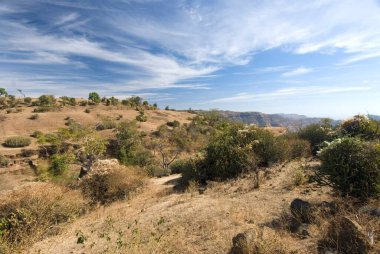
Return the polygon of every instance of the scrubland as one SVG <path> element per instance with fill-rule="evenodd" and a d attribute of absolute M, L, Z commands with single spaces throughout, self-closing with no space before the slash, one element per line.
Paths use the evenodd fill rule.
<path fill-rule="evenodd" d="M 37 99 L 21 99 L 1 97 L 0 136 L 2 144 L 0 154 L 0 253 L 240 253 L 244 254 L 263 253 L 380 253 L 380 163 L 379 122 L 358 114 L 334 127 L 328 119 L 293 132 L 272 128 L 264 128 L 232 122 L 213 112 L 196 113 L 192 111 L 161 110 L 138 97 L 121 100 L 114 98 L 101 98 L 95 93 L 90 93 L 88 100 L 44 95 Z"/>

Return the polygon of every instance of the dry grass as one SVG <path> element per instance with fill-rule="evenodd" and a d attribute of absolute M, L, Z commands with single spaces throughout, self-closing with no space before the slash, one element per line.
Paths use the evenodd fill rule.
<path fill-rule="evenodd" d="M 260 227 L 269 223 L 276 217 L 280 216 L 285 207 L 289 207 L 290 202 L 296 197 L 321 201 L 329 199 L 328 190 L 314 186 L 304 186 L 291 190 L 287 188 L 288 184 L 284 179 L 290 179 L 293 170 L 299 163 L 291 163 L 284 166 L 280 165 L 273 167 L 261 183 L 260 188 L 254 188 L 254 176 L 250 175 L 223 183 L 213 183 L 201 194 L 194 190 L 182 193 L 171 192 L 173 176 L 155 179 L 145 187 L 143 192 L 127 202 L 117 202 L 103 208 L 98 209 L 73 223 L 60 235 L 45 240 L 32 247 L 31 253 L 135 253 L 227 253 L 232 248 L 232 238 L 237 234 L 245 231 L 253 227 Z M 278 237 L 285 244 L 290 253 L 316 253 L 316 240 L 305 239 L 301 241 L 290 234 L 279 232 Z M 83 244 L 77 244 L 79 230 L 86 240 Z M 276 242 L 272 244 L 268 239 L 267 245 L 263 242 L 263 247 L 278 246 Z M 305 189 L 311 189 L 306 194 Z"/>
<path fill-rule="evenodd" d="M 35 183 L 35 184 L 27 186 L 2 197 L 0 201 L 0 253 L 13 253 L 18 252 L 29 246 L 34 242 L 59 231 L 59 224 L 70 221 L 84 213 L 86 208 L 86 204 L 80 192 L 71 190 L 51 184 L 41 183 Z"/>
<path fill-rule="evenodd" d="M 73 107 L 66 107 L 58 111 L 41 113 L 37 120 L 31 121 L 29 118 L 33 112 L 33 107 L 24 107 L 22 112 L 15 114 L 9 114 L 1 121 L 0 128 L 0 142 L 2 143 L 7 137 L 20 135 L 25 136 L 31 135 L 34 131 L 38 130 L 44 133 L 48 133 L 53 132 L 60 128 L 65 128 L 66 119 L 69 118 L 83 125 L 95 127 L 98 122 L 104 117 L 108 117 L 115 120 L 121 116 L 125 120 L 134 120 L 138 113 L 136 110 L 128 109 L 122 106 L 118 107 L 109 107 L 101 105 L 91 107 L 91 113 L 84 113 L 84 107 L 79 106 Z M 182 123 L 187 123 L 189 122 L 188 118 L 195 115 L 185 112 L 158 110 L 148 110 L 144 113 L 148 116 L 148 121 L 139 124 L 141 131 L 150 132 L 157 129 L 157 127 L 170 121 L 178 120 Z M 20 149 L 0 147 L 0 154 L 8 155 L 20 153 Z M 103 136 L 113 136 L 114 134 L 110 129 L 102 131 Z M 34 139 L 32 143 L 29 147 L 31 149 L 36 149 L 37 145 Z M 1 111 L 0 116 L 3 114 Z"/>
<path fill-rule="evenodd" d="M 128 198 L 143 187 L 146 181 L 146 175 L 142 173 L 142 170 L 134 167 L 126 167 L 121 165 L 115 160 L 102 160 L 104 161 L 99 161 L 94 164 L 90 172 L 80 180 L 79 185 L 84 195 L 90 199 L 94 203 L 99 203 L 103 204 L 112 202 L 118 200 L 122 200 Z"/>

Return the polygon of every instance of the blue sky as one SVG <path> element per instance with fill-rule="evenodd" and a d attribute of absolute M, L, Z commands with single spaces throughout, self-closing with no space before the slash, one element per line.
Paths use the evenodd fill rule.
<path fill-rule="evenodd" d="M 86 97 L 90 91 L 97 91 L 103 96 L 116 96 L 122 98 L 132 95 L 139 95 L 163 107 L 167 105 L 179 109 L 209 109 L 213 108 L 241 111 L 259 111 L 267 113 L 293 113 L 336 118 L 343 118 L 359 113 L 380 114 L 380 2 L 373 0 L 324 0 L 314 1 L 292 0 L 287 1 L 221 0 L 198 1 L 178 0 L 90 0 L 74 1 L 44 0 L 22 1 L 0 0 L 0 87 L 4 87 L 16 95 L 19 88 L 29 96 L 37 96 L 44 93 L 80 97 Z"/>

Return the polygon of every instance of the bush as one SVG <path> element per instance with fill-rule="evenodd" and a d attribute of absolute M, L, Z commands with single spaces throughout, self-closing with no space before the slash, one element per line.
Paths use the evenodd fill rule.
<path fill-rule="evenodd" d="M 42 95 L 38 98 L 38 102 L 39 106 L 41 106 L 50 107 L 55 105 L 56 101 L 55 97 L 52 95 Z"/>
<path fill-rule="evenodd" d="M 87 113 L 91 113 L 91 110 L 88 108 L 86 108 L 84 112 Z"/>
<path fill-rule="evenodd" d="M 0 168 L 3 167 L 7 167 L 9 163 L 9 161 L 5 156 L 1 155 L 0 156 Z"/>
<path fill-rule="evenodd" d="M 121 166 L 116 160 L 102 160 L 104 161 L 99 161 L 94 164 L 89 173 L 80 180 L 80 186 L 84 195 L 88 197 L 94 203 L 99 203 L 103 204 L 112 202 L 118 200 L 129 198 L 132 193 L 135 192 L 145 184 L 145 177 L 137 168 Z"/>
<path fill-rule="evenodd" d="M 56 154 L 52 156 L 51 155 L 50 161 L 51 159 L 51 163 L 50 172 L 55 176 L 61 175 L 68 169 L 70 162 L 71 164 L 74 160 L 74 156 L 71 154 Z"/>
<path fill-rule="evenodd" d="M 0 201 L 0 247 L 2 244 L 4 253 L 19 253 L 24 248 L 30 247 L 32 243 L 42 239 L 47 236 L 58 232 L 60 223 L 69 221 L 84 213 L 86 206 L 85 202 L 80 192 L 71 190 L 51 184 L 41 183 L 36 183 L 18 190 L 8 195 L 2 197 Z"/>
<path fill-rule="evenodd" d="M 170 169 L 171 173 L 176 174 L 182 173 L 188 164 L 189 159 L 179 159 L 175 161 L 170 165 Z"/>
<path fill-rule="evenodd" d="M 12 137 L 8 138 L 5 140 L 3 145 L 7 147 L 15 148 L 20 147 L 25 147 L 30 145 L 31 143 L 31 142 L 30 138 L 19 136 L 15 136 L 17 137 Z"/>
<path fill-rule="evenodd" d="M 256 156 L 251 148 L 255 141 L 256 143 L 255 136 L 256 129 L 245 130 L 239 125 L 231 124 L 213 137 L 205 150 L 204 167 L 202 175 L 208 179 L 222 180 L 236 176 L 246 170 L 254 169 L 256 165 Z"/>
<path fill-rule="evenodd" d="M 143 113 L 145 112 L 141 111 L 140 112 L 138 116 L 136 116 L 136 120 L 140 122 L 146 122 L 147 120 L 147 116 Z"/>
<path fill-rule="evenodd" d="M 319 173 L 326 178 L 333 186 L 337 190 L 343 195 L 348 195 L 362 198 L 366 198 L 379 195 L 380 189 L 380 148 L 378 144 L 362 141 L 356 138 L 345 138 L 335 140 L 332 142 L 325 148 L 320 151 L 319 156 L 322 162 Z"/>
<path fill-rule="evenodd" d="M 331 141 L 333 138 L 333 133 L 330 125 L 326 124 L 325 125 L 321 124 L 312 124 L 300 130 L 298 133 L 299 138 L 309 141 L 311 146 L 312 152 L 315 155 L 320 148 L 320 145 L 325 141 Z"/>

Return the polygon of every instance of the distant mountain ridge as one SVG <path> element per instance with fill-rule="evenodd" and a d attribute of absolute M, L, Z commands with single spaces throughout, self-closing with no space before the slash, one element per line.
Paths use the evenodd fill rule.
<path fill-rule="evenodd" d="M 269 114 L 258 112 L 245 112 L 223 111 L 218 111 L 221 115 L 233 121 L 242 122 L 246 124 L 255 124 L 261 127 L 285 127 L 294 130 L 304 127 L 311 124 L 320 122 L 324 118 L 308 117 L 303 115 L 293 114 Z"/>

